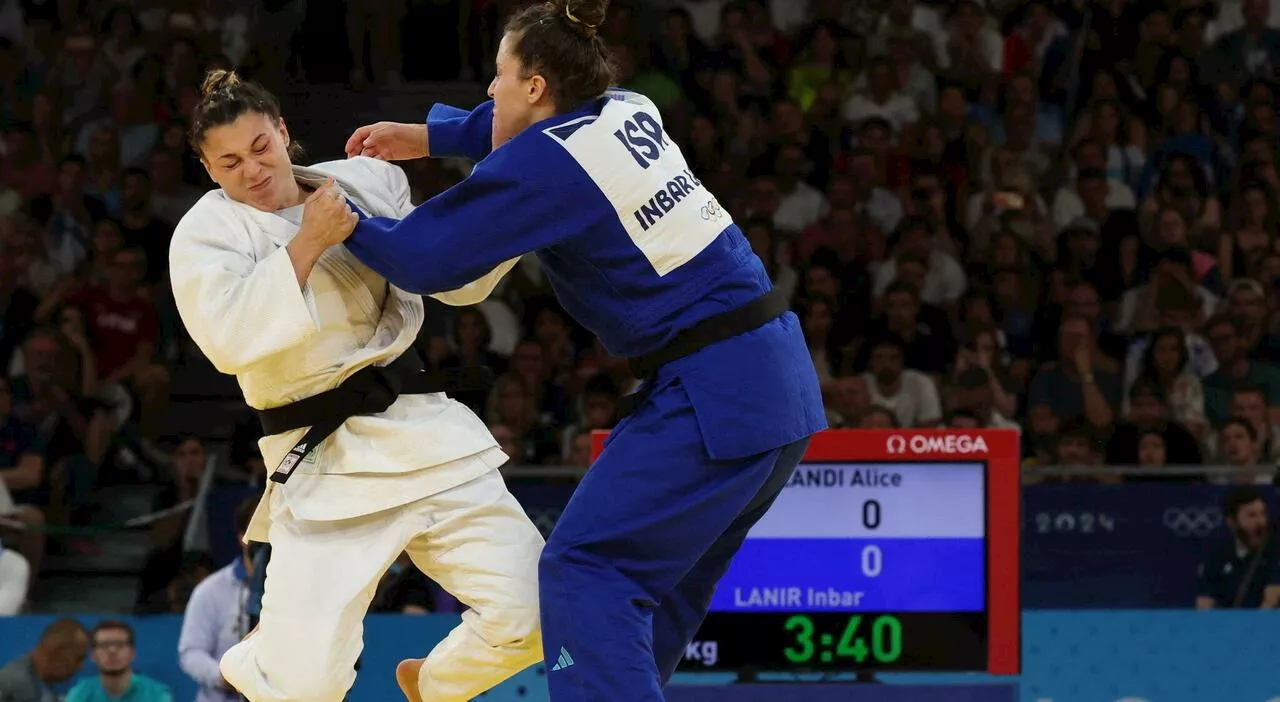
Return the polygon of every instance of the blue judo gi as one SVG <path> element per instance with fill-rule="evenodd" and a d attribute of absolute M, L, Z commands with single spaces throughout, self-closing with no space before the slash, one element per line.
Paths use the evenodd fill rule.
<path fill-rule="evenodd" d="M 715 587 L 749 530 L 767 510 L 801 459 L 811 435 L 827 428 L 818 381 L 797 317 L 788 311 L 770 322 L 662 366 L 646 383 L 644 400 L 612 431 L 603 454 L 586 474 L 549 538 L 540 563 L 541 615 L 551 698 L 556 702 L 651 702 L 658 699 L 709 608 Z M 432 157 L 465 157 L 477 163 L 468 179 L 417 207 L 406 219 L 363 219 L 345 244 L 356 256 L 397 286 L 422 295 L 455 289 L 528 252 L 536 253 L 565 311 L 598 336 L 609 353 L 631 357 L 651 353 L 694 324 L 762 297 L 772 289 L 767 271 L 727 212 L 697 178 L 664 130 L 657 107 L 641 95 L 618 89 L 575 110 L 533 125 L 497 150 L 491 150 L 492 101 L 469 112 L 437 104 L 427 118 Z"/>

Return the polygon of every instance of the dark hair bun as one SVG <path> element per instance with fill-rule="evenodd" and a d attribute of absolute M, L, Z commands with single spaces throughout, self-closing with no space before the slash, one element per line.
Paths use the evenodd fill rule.
<path fill-rule="evenodd" d="M 554 0 L 552 4 L 558 11 L 563 13 L 570 23 L 581 28 L 585 31 L 593 33 L 603 24 L 606 18 L 609 0 Z"/>
<path fill-rule="evenodd" d="M 239 85 L 241 81 L 238 75 L 234 71 L 222 69 L 213 69 L 208 72 L 201 85 L 201 94 L 206 97 L 219 90 L 230 88 Z"/>

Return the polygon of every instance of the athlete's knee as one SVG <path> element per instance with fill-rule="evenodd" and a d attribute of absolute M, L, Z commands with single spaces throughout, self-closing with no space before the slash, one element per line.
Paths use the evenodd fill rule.
<path fill-rule="evenodd" d="M 494 645 L 515 645 L 540 641 L 540 624 L 538 591 L 536 582 L 522 581 L 506 590 L 501 598 L 494 602 L 491 608 L 484 612 L 479 627 L 484 638 Z"/>
<path fill-rule="evenodd" d="M 296 640 L 292 645 L 281 646 L 272 642 L 260 630 L 230 649 L 220 661 L 220 669 L 226 681 L 252 702 L 342 702 L 355 679 L 354 660 L 335 648 L 323 646 L 299 646 Z"/>

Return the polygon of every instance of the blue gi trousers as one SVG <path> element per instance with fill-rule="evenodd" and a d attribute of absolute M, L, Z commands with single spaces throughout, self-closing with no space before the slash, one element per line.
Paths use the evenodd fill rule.
<path fill-rule="evenodd" d="M 552 532 L 541 557 L 539 573 L 545 660 L 552 702 L 659 702 L 665 699 L 662 692 L 706 614 L 716 586 L 753 525 L 765 514 L 803 457 L 808 438 L 744 459 L 716 461 L 708 455 L 695 409 L 678 378 L 654 387 L 641 406 L 612 433 L 605 449 L 583 479 Z"/>

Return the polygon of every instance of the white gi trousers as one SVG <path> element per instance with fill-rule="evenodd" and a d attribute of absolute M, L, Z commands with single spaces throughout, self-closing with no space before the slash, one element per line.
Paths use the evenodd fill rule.
<path fill-rule="evenodd" d="M 278 490 L 271 497 L 270 555 L 258 629 L 225 653 L 219 664 L 225 680 L 252 702 L 341 702 L 356 679 L 355 664 L 363 648 L 363 621 L 379 580 L 403 550 L 424 573 L 469 608 L 460 624 L 430 652 L 419 678 L 419 692 L 429 702 L 465 702 L 542 659 L 539 619 L 537 571 L 543 539 L 509 491 L 495 468 L 456 487 L 401 506 L 366 516 L 338 521 L 307 521 L 294 518 Z M 316 479 L 299 474 L 294 479 Z"/>

